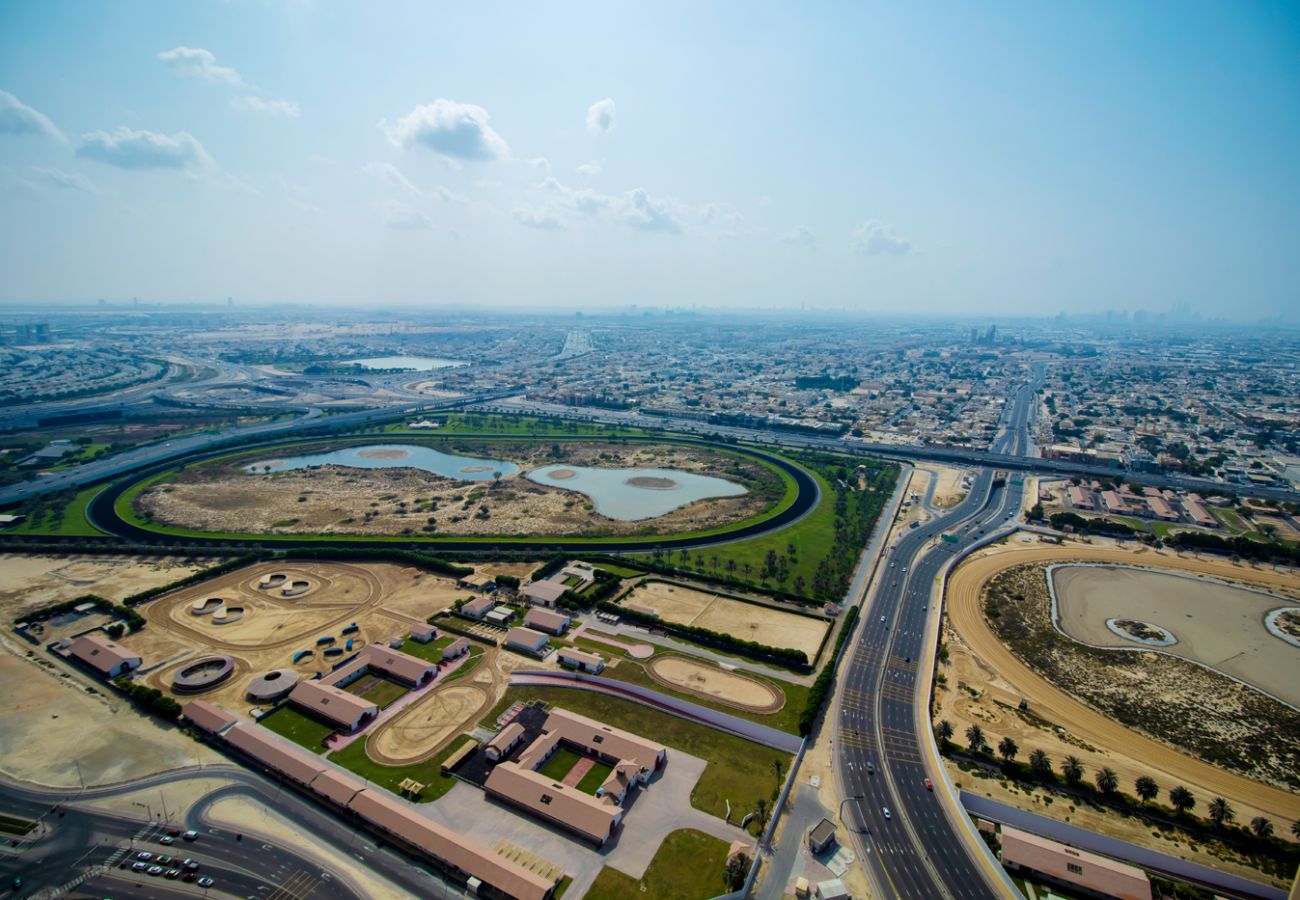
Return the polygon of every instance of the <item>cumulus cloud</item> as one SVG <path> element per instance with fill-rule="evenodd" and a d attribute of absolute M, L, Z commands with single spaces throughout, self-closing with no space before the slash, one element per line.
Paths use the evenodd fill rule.
<path fill-rule="evenodd" d="M 418 230 L 430 228 L 431 221 L 427 214 L 407 204 L 398 202 L 392 202 L 384 205 L 385 216 L 384 223 L 386 227 L 398 230 Z"/>
<path fill-rule="evenodd" d="M 517 223 L 526 227 L 542 230 L 562 230 L 564 226 L 556 214 L 550 211 L 545 210 L 522 208 L 515 208 L 513 212 L 513 217 Z"/>
<path fill-rule="evenodd" d="M 587 130 L 595 134 L 607 134 L 615 128 L 615 104 L 613 100 L 607 97 L 592 104 L 587 108 L 586 119 Z"/>
<path fill-rule="evenodd" d="M 600 175 L 603 170 L 602 164 L 596 160 L 591 160 L 576 167 L 577 174 L 584 177 L 594 177 Z"/>
<path fill-rule="evenodd" d="M 641 230 L 662 232 L 676 234 L 681 233 L 682 227 L 675 215 L 670 201 L 652 197 L 642 188 L 637 188 L 623 194 L 622 201 L 621 218 L 626 225 Z"/>
<path fill-rule="evenodd" d="M 70 173 L 54 167 L 32 167 L 31 171 L 40 183 L 46 186 L 62 189 L 80 190 L 89 193 L 98 193 L 98 189 L 91 180 L 81 173 Z"/>
<path fill-rule="evenodd" d="M 298 118 L 301 114 L 300 109 L 297 103 L 286 99 L 267 99 L 253 95 L 232 99 L 232 105 L 237 109 L 249 111 L 271 116 L 280 116 L 288 118 Z"/>
<path fill-rule="evenodd" d="M 136 131 L 124 126 L 111 133 L 97 131 L 84 134 L 75 155 L 128 170 L 191 170 L 214 167 L 213 161 L 199 141 L 187 132 L 182 131 L 169 135 L 146 131 Z"/>
<path fill-rule="evenodd" d="M 805 246 L 815 246 L 817 242 L 817 236 L 808 226 L 800 224 L 795 226 L 789 231 L 780 236 L 780 240 L 784 243 Z"/>
<path fill-rule="evenodd" d="M 0 89 L 0 134 L 29 135 L 43 135 L 62 140 L 64 136 L 45 115 L 21 102 L 15 95 Z"/>
<path fill-rule="evenodd" d="M 415 107 L 412 111 L 392 124 L 381 121 L 379 126 L 394 145 L 407 149 L 423 147 L 453 161 L 488 161 L 509 158 L 510 151 L 506 142 L 489 124 L 490 115 L 480 106 L 439 98 L 432 103 Z"/>
<path fill-rule="evenodd" d="M 196 78 L 213 83 L 242 87 L 247 85 L 242 77 L 235 69 L 216 65 L 214 54 L 206 49 L 179 46 L 171 50 L 160 52 L 156 57 L 178 75 Z"/>
<path fill-rule="evenodd" d="M 862 223 L 853 233 L 851 246 L 854 252 L 866 256 L 901 256 L 909 254 L 914 250 L 913 245 L 907 240 L 896 234 L 891 226 L 874 219 Z"/>
<path fill-rule="evenodd" d="M 737 229 L 744 223 L 744 216 L 735 210 L 728 210 L 715 203 L 708 203 L 700 209 L 700 217 L 705 224 L 726 229 Z"/>

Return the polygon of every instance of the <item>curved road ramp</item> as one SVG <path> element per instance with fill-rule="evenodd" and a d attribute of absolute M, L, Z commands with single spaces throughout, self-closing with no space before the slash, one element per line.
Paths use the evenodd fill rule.
<path fill-rule="evenodd" d="M 610 679 L 574 673 L 532 670 L 519 670 L 511 674 L 510 686 L 523 685 L 583 689 L 621 698 L 695 722 L 709 726 L 790 754 L 798 753 L 801 743 L 799 737 L 758 723 L 635 685 Z"/>

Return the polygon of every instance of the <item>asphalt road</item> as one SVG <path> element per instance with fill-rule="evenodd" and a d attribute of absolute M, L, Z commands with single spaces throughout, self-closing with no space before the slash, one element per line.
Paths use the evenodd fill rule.
<path fill-rule="evenodd" d="M 916 703 L 926 704 L 926 697 L 917 697 L 917 662 L 922 655 L 933 585 L 949 556 L 1008 523 L 1020 513 L 1023 486 L 1018 476 L 994 487 L 995 471 L 985 468 L 976 475 L 967 497 L 949 513 L 905 532 L 884 559 L 873 599 L 864 609 L 863 621 L 842 672 L 838 706 L 833 710 L 839 781 L 848 800 L 845 819 L 857 830 L 856 843 L 877 888 L 884 896 L 985 898 L 997 896 L 978 861 L 972 859 L 937 797 L 926 785 L 920 735 L 916 731 Z M 1021 452 L 1027 448 L 1034 390 L 1031 384 L 1017 390 L 1003 420 L 1003 430 L 996 442 L 998 450 Z M 953 542 L 940 539 L 946 532 Z"/>

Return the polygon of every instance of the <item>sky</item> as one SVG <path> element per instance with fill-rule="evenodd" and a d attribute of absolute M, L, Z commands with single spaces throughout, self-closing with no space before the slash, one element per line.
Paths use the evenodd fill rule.
<path fill-rule="evenodd" d="M 1027 315 L 1187 307 L 1206 317 L 1300 319 L 1300 5 L 1262 2 L 844 3 L 358 3 L 257 0 L 91 3 L 49 1 L 0 5 L 0 301 L 23 303 L 123 299 L 471 309 L 478 306 L 840 309 L 872 313 Z"/>

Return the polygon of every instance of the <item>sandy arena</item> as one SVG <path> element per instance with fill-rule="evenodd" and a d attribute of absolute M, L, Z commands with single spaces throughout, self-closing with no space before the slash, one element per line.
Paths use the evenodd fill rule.
<path fill-rule="evenodd" d="M 944 636 L 951 662 L 940 667 L 950 685 L 936 690 L 936 719 L 949 719 L 959 743 L 967 725 L 978 722 L 993 737 L 1012 736 L 1020 745 L 1021 759 L 1034 749 L 1045 749 L 1056 763 L 1071 753 L 1081 758 L 1090 777 L 1102 766 L 1114 767 L 1129 792 L 1137 775 L 1153 776 L 1164 793 L 1179 783 L 1190 788 L 1202 805 L 1217 795 L 1231 801 L 1241 822 L 1260 814 L 1269 816 L 1281 834 L 1300 816 L 1300 795 L 1212 766 L 1122 725 L 1053 686 L 1014 656 L 990 629 L 984 618 L 981 601 L 984 585 L 1001 572 L 1025 563 L 1088 562 L 1153 566 L 1242 582 L 1283 595 L 1295 595 L 1300 589 L 1294 574 L 1232 563 L 1218 558 L 1181 556 L 1168 551 L 1126 550 L 1109 544 L 1086 546 L 1071 543 L 1061 546 L 1015 543 L 979 552 L 952 572 L 947 583 L 947 621 Z M 1015 708 L 1021 697 L 1029 703 L 1028 715 Z M 1065 815 L 1065 810 L 1052 810 L 1051 815 Z"/>
<path fill-rule="evenodd" d="M 1265 615 L 1275 608 L 1294 605 L 1295 601 L 1214 581 L 1135 569 L 1088 566 L 1067 566 L 1054 569 L 1051 576 L 1056 592 L 1060 627 L 1068 634 L 1089 644 L 1133 650 L 1143 645 L 1116 635 L 1104 624 L 1111 618 L 1133 618 L 1163 627 L 1178 640 L 1161 651 L 1208 666 L 1253 685 L 1294 706 L 1300 707 L 1300 650 L 1269 634 L 1263 624 Z"/>
<path fill-rule="evenodd" d="M 468 723 L 473 722 L 491 707 L 492 700 L 484 690 L 471 684 L 454 682 L 447 687 L 436 690 L 381 726 L 369 739 L 366 746 L 366 753 L 377 762 L 390 765 L 404 765 L 419 762 L 433 755 Z"/>
<path fill-rule="evenodd" d="M 646 671 L 656 680 L 676 689 L 700 695 L 725 704 L 764 714 L 775 713 L 783 707 L 786 698 L 775 687 L 757 679 L 698 662 L 681 656 L 669 654 L 660 656 L 645 664 Z"/>
<path fill-rule="evenodd" d="M 754 604 L 746 603 L 684 586 L 657 581 L 647 581 L 637 586 L 625 601 L 654 609 L 666 621 L 697 626 L 775 647 L 803 650 L 811 663 L 815 659 L 829 626 L 827 621 Z"/>

